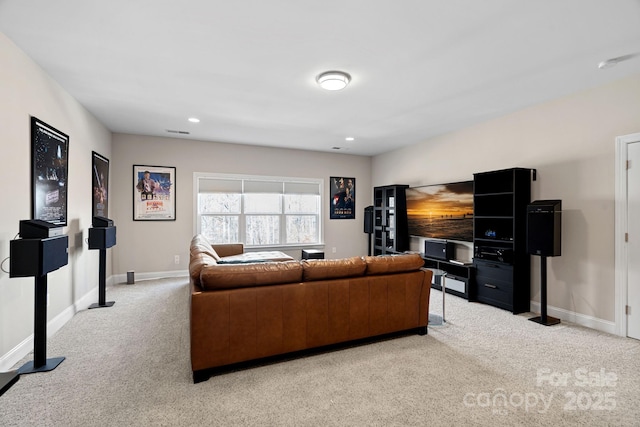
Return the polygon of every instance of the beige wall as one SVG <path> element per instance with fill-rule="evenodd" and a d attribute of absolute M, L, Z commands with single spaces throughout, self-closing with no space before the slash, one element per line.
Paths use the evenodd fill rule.
<path fill-rule="evenodd" d="M 324 178 L 323 211 L 325 230 L 325 254 L 327 258 L 367 255 L 367 240 L 363 230 L 363 208 L 371 203 L 372 196 L 370 172 L 371 157 L 282 149 L 146 136 L 115 134 L 113 140 L 112 191 L 118 196 L 112 200 L 113 216 L 118 228 L 118 244 L 113 249 L 113 273 L 119 275 L 134 270 L 137 278 L 140 273 L 186 271 L 188 264 L 188 247 L 194 231 L 193 194 L 193 172 L 202 172 L 312 178 Z M 176 221 L 132 221 L 133 165 L 176 166 L 176 190 L 177 208 Z M 356 220 L 329 220 L 328 197 L 330 176 L 347 176 L 356 178 Z M 180 255 L 180 264 L 175 266 L 174 255 Z M 291 252 L 291 256 L 300 257 L 300 249 Z M 330 252 L 334 246 L 337 253 Z"/>
<path fill-rule="evenodd" d="M 413 185 L 439 183 L 472 179 L 472 173 L 514 167 L 536 168 L 539 180 L 532 182 L 532 199 L 563 199 L 562 257 L 548 259 L 548 306 L 609 322 L 614 322 L 614 205 L 615 137 L 640 131 L 640 75 L 605 86 L 582 92 L 456 132 L 438 137 L 408 148 L 377 156 L 373 160 L 373 186 L 391 182 Z M 540 267 L 538 257 L 532 257 L 532 300 L 539 301 Z"/>
<path fill-rule="evenodd" d="M 19 220 L 31 218 L 31 155 L 30 116 L 35 116 L 70 136 L 69 151 L 68 210 L 69 226 L 64 229 L 69 238 L 69 265 L 49 274 L 48 285 L 50 296 L 48 319 L 73 316 L 74 304 L 87 295 L 97 297 L 98 271 L 98 253 L 87 249 L 84 239 L 91 224 L 91 154 L 92 149 L 109 158 L 111 154 L 111 133 L 49 77 L 5 36 L 0 33 L 0 186 L 2 190 L 0 216 L 0 261 L 9 257 L 9 242 L 17 235 Z M 33 332 L 34 278 L 11 278 L 0 270 L 0 371 L 8 369 L 12 359 L 6 354 L 21 344 L 27 350 L 33 350 L 33 345 L 25 341 Z M 5 270 L 9 270 L 9 260 L 2 265 Z"/>
<path fill-rule="evenodd" d="M 0 215 L 0 261 L 9 257 L 9 241 L 17 236 L 19 220 L 31 218 L 30 173 L 30 116 L 35 116 L 69 135 L 69 191 L 68 208 L 69 226 L 63 230 L 69 237 L 69 264 L 49 275 L 50 305 L 48 309 L 48 332 L 53 333 L 78 311 L 97 301 L 98 271 L 98 251 L 89 251 L 85 241 L 91 222 L 91 152 L 96 151 L 110 159 L 110 195 L 109 216 L 114 219 L 118 228 L 117 245 L 108 251 L 107 275 L 113 277 L 131 270 L 156 276 L 187 272 L 188 245 L 193 233 L 193 172 L 209 172 L 318 178 L 325 179 L 324 205 L 326 256 L 332 258 L 366 254 L 367 245 L 363 227 L 362 209 L 371 202 L 370 157 L 246 146 L 128 135 L 113 135 L 0 32 L 0 142 L 2 149 L 0 160 L 0 180 L 3 194 Z M 34 280 L 30 278 L 10 278 L 6 272 L 0 272 L 0 371 L 8 370 L 34 347 L 30 337 L 33 331 Z M 132 164 L 177 166 L 177 220 L 173 222 L 132 221 Z M 357 220 L 328 220 L 329 176 L 348 176 L 356 178 Z M 181 263 L 174 265 L 175 254 L 180 255 Z M 7 271 L 10 264 L 7 260 L 2 266 Z"/>

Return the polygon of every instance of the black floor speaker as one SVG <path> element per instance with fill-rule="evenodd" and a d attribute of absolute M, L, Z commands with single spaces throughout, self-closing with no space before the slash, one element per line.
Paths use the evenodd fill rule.
<path fill-rule="evenodd" d="M 364 233 L 366 233 L 370 234 L 374 232 L 373 217 L 373 206 L 367 206 L 364 210 Z"/>
<path fill-rule="evenodd" d="M 561 219 L 562 205 L 561 200 L 538 200 L 531 203 L 527 206 L 527 253 L 532 255 L 547 256 L 561 256 Z"/>

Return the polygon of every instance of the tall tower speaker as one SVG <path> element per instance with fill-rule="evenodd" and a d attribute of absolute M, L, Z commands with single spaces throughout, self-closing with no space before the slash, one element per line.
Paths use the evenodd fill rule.
<path fill-rule="evenodd" d="M 561 256 L 561 219 L 562 205 L 561 200 L 538 200 L 530 203 L 527 207 L 527 253 L 534 255 L 545 256 Z"/>
<path fill-rule="evenodd" d="M 366 233 L 370 234 L 374 232 L 373 217 L 373 206 L 367 206 L 364 210 L 364 233 Z"/>

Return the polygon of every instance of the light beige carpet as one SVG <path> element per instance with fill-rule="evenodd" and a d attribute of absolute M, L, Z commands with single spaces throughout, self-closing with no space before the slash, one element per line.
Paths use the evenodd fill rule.
<path fill-rule="evenodd" d="M 25 375 L 0 398 L 0 426 L 229 426 L 236 425 L 285 426 L 640 426 L 640 342 L 564 323 L 548 328 L 526 320 L 531 314 L 515 316 L 506 311 L 447 295 L 447 324 L 430 328 L 427 336 L 411 335 L 215 376 L 205 382 L 193 385 L 189 363 L 188 288 L 187 278 L 153 280 L 129 285 L 117 285 L 107 288 L 108 299 L 117 301 L 113 307 L 82 311 L 48 341 L 47 357 L 67 357 L 55 371 Z M 440 313 L 441 293 L 432 291 L 432 312 Z M 31 354 L 15 367 L 33 358 Z"/>

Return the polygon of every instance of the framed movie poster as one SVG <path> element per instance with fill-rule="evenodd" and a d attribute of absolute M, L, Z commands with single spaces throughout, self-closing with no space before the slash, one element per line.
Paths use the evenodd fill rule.
<path fill-rule="evenodd" d="M 176 220 L 176 204 L 175 183 L 176 167 L 171 167 L 139 165 L 133 165 L 133 220 Z"/>
<path fill-rule="evenodd" d="M 93 200 L 92 207 L 92 217 L 97 216 L 108 218 L 108 202 L 109 168 L 109 160 L 105 157 L 94 151 L 92 153 L 92 196 Z"/>
<path fill-rule="evenodd" d="M 32 156 L 32 219 L 38 219 L 62 226 L 67 226 L 68 164 L 68 154 L 69 136 L 32 116 L 31 121 Z"/>
<path fill-rule="evenodd" d="M 330 219 L 355 219 L 355 178 L 337 177 L 330 177 Z"/>

